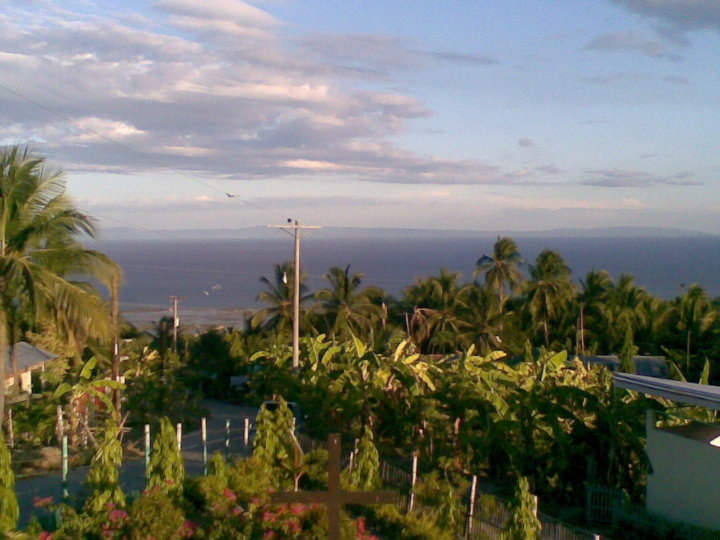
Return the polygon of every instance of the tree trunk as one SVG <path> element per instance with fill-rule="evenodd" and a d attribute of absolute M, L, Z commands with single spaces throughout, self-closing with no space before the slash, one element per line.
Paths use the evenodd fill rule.
<path fill-rule="evenodd" d="M 119 336 L 119 277 L 113 276 L 111 284 L 111 311 L 113 339 L 112 364 L 112 379 L 117 382 L 120 376 L 120 359 Z M 121 413 L 121 391 L 117 388 L 113 390 L 113 401 L 119 417 Z"/>
<path fill-rule="evenodd" d="M 0 429 L 1 431 L 4 419 L 5 411 L 6 385 L 6 370 L 8 354 L 7 323 L 5 311 L 0 308 Z"/>

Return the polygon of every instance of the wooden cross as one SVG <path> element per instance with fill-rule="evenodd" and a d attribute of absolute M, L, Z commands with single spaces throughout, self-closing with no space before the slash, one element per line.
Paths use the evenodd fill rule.
<path fill-rule="evenodd" d="M 328 520 L 328 540 L 340 540 L 340 518 L 343 505 L 350 504 L 371 504 L 394 503 L 397 499 L 396 494 L 391 491 L 361 492 L 351 492 L 342 490 L 340 484 L 341 454 L 340 435 L 331 433 L 328 437 L 328 491 L 277 492 L 272 494 L 272 501 L 276 503 L 317 503 L 326 505 Z"/>

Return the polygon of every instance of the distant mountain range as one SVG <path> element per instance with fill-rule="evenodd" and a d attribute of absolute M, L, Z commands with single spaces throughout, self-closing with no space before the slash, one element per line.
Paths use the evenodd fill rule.
<path fill-rule="evenodd" d="M 491 238 L 502 236 L 509 236 L 515 238 L 673 238 L 696 237 L 715 237 L 719 235 L 697 231 L 671 228 L 635 227 L 581 228 L 560 228 L 542 231 L 492 231 L 378 228 L 325 227 L 308 233 L 315 237 L 326 238 Z M 127 227 L 110 227 L 101 230 L 100 241 L 125 240 L 177 240 L 268 239 L 280 237 L 280 230 L 263 227 L 256 227 L 232 229 L 185 229 L 177 230 L 145 229 L 141 230 Z"/>

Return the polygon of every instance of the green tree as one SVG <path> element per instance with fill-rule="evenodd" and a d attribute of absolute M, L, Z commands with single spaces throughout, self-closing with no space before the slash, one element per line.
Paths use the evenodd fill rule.
<path fill-rule="evenodd" d="M 458 316 L 461 308 L 459 292 L 462 286 L 460 282 L 461 273 L 442 268 L 439 275 L 423 280 L 419 280 L 413 285 L 403 291 L 402 305 L 405 313 L 413 313 L 408 322 L 410 337 L 416 347 L 423 353 L 454 352 L 457 348 L 457 336 L 461 333 L 464 323 Z"/>
<path fill-rule="evenodd" d="M 526 292 L 529 310 L 534 322 L 541 325 L 546 346 L 550 347 L 550 324 L 560 316 L 564 305 L 574 297 L 575 288 L 571 278 L 571 271 L 560 254 L 552 250 L 545 250 L 538 255 L 535 265 L 530 267 L 531 280 L 526 283 Z"/>
<path fill-rule="evenodd" d="M 261 327 L 266 330 L 271 330 L 281 334 L 288 334 L 292 327 L 293 309 L 294 265 L 288 261 L 284 263 L 275 265 L 272 279 L 265 276 L 261 277 L 260 282 L 267 288 L 258 294 L 257 299 L 268 306 L 258 310 L 251 320 L 254 327 Z M 300 274 L 300 302 L 302 310 L 302 305 L 313 298 L 313 294 L 307 294 L 306 275 Z"/>
<path fill-rule="evenodd" d="M 686 292 L 680 299 L 675 301 L 675 305 L 678 316 L 677 328 L 685 339 L 685 366 L 686 376 L 690 376 L 690 362 L 693 348 L 699 350 L 708 332 L 719 318 L 718 311 L 713 304 L 712 300 L 706 291 L 696 284 L 689 286 Z"/>
<path fill-rule="evenodd" d="M 148 489 L 158 487 L 171 495 L 181 495 L 185 473 L 184 461 L 179 446 L 175 428 L 167 417 L 163 417 L 160 422 L 160 431 L 153 444 L 149 463 L 148 482 Z"/>
<path fill-rule="evenodd" d="M 631 327 L 627 325 L 625 333 L 625 336 L 622 347 L 619 354 L 620 366 L 620 371 L 626 373 L 636 373 L 635 365 L 633 360 L 639 349 L 634 344 L 633 339 L 633 335 Z"/>
<path fill-rule="evenodd" d="M 352 465 L 347 475 L 349 487 L 355 490 L 372 490 L 380 487 L 380 476 L 379 472 L 380 466 L 379 454 L 375 445 L 372 430 L 369 425 L 366 425 L 358 442 L 357 447 Z"/>
<path fill-rule="evenodd" d="M 90 398 L 101 402 L 111 414 L 114 410 L 114 403 L 105 391 L 105 387 L 115 390 L 125 389 L 125 385 L 117 381 L 110 380 L 102 375 L 96 375 L 95 371 L 98 364 L 98 357 L 93 355 L 85 364 L 81 370 L 77 379 L 74 383 L 64 382 L 57 387 L 54 393 L 54 398 L 60 398 L 69 395 L 68 405 L 70 422 L 70 433 L 71 443 L 74 447 L 78 442 L 78 437 L 90 429 L 84 420 L 88 415 L 79 415 L 81 406 L 90 407 Z"/>
<path fill-rule="evenodd" d="M 519 268 L 523 261 L 514 239 L 507 237 L 497 239 L 493 247 L 493 252 L 492 256 L 484 255 L 477 260 L 474 278 L 484 274 L 485 282 L 487 286 L 497 291 L 500 303 L 500 311 L 502 312 L 506 290 L 507 288 L 511 293 L 524 281 L 524 276 Z"/>
<path fill-rule="evenodd" d="M 8 346 L 12 340 L 19 310 L 26 311 L 28 319 L 36 324 L 51 322 L 58 333 L 81 348 L 89 337 L 109 338 L 111 334 L 110 317 L 105 303 L 95 289 L 78 279 L 84 276 L 94 276 L 109 286 L 119 272 L 118 266 L 106 256 L 96 251 L 85 249 L 75 238 L 83 233 L 93 237 L 95 230 L 91 219 L 77 210 L 65 194 L 64 174 L 45 167 L 43 158 L 32 155 L 25 147 L 13 146 L 0 150 L 0 380 L 4 381 Z M 5 385 L 0 383 L 0 427 L 4 417 Z"/>
<path fill-rule="evenodd" d="M 93 513 L 99 513 L 108 509 L 108 503 L 113 503 L 116 507 L 125 508 L 125 497 L 119 482 L 119 473 L 118 469 L 122 464 L 122 458 L 123 452 L 120 440 L 120 428 L 116 418 L 110 417 L 107 421 L 98 442 L 98 446 L 92 459 L 86 480 L 86 485 L 90 491 L 90 495 L 85 504 L 86 509 Z"/>
<path fill-rule="evenodd" d="M 350 273 L 350 264 L 343 268 L 333 266 L 324 276 L 330 284 L 329 288 L 319 290 L 315 293 L 316 307 L 319 312 L 327 321 L 327 328 L 332 337 L 351 334 L 366 336 L 372 330 L 373 322 L 382 318 L 382 310 L 380 304 L 376 300 L 383 297 L 383 291 L 376 287 L 368 287 L 362 290 L 359 289 L 362 282 L 363 274 L 359 273 Z"/>
<path fill-rule="evenodd" d="M 14 489 L 15 479 L 11 464 L 11 456 L 1 432 L 0 433 L 0 533 L 5 533 L 14 530 L 17 526 L 19 515 L 19 508 L 17 498 Z"/>
<path fill-rule="evenodd" d="M 294 452 L 288 442 L 293 436 L 295 419 L 287 403 L 283 398 L 279 396 L 277 407 L 270 408 L 265 403 L 261 406 L 256 422 L 256 434 L 253 444 L 253 455 L 271 471 L 278 471 L 294 460 Z"/>
<path fill-rule="evenodd" d="M 509 521 L 503 535 L 504 540 L 539 540 L 542 526 L 540 521 L 537 516 L 537 499 L 530 491 L 529 483 L 526 477 L 520 477 L 515 492 L 513 510 Z"/>

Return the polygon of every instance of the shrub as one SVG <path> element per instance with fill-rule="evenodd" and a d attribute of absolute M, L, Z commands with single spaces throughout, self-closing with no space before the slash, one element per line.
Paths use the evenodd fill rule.
<path fill-rule="evenodd" d="M 178 442 L 175 429 L 167 417 L 162 417 L 160 425 L 160 432 L 153 443 L 148 470 L 148 488 L 160 488 L 168 494 L 178 495 L 182 494 L 182 485 L 185 475 L 184 461 L 181 452 L 178 447 Z"/>
<path fill-rule="evenodd" d="M 174 540 L 185 537 L 191 537 L 190 530 L 195 528 L 187 522 L 184 514 L 162 487 L 147 489 L 132 505 L 129 512 L 128 521 L 131 540 L 145 540 L 152 538 L 159 540 Z"/>
<path fill-rule="evenodd" d="M 90 469 L 86 480 L 86 484 L 91 493 L 86 503 L 86 508 L 92 513 L 100 512 L 107 507 L 108 503 L 112 503 L 113 507 L 125 508 L 125 497 L 119 483 L 119 474 L 118 469 L 122 464 L 122 446 L 119 439 L 120 430 L 116 420 L 110 417 L 107 421 L 99 442 L 98 447 L 91 461 Z"/>
<path fill-rule="evenodd" d="M 4 439 L 4 436 L 0 432 L 0 533 L 8 532 L 16 528 L 19 517 L 19 508 L 16 495 L 14 490 L 15 478 L 11 463 L 11 456 Z"/>

